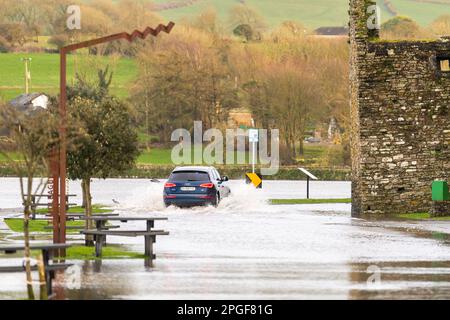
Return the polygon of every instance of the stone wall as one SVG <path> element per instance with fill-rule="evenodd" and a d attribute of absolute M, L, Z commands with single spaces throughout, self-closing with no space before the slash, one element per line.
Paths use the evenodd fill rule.
<path fill-rule="evenodd" d="M 352 215 L 357 216 L 368 214 L 386 214 L 428 212 L 432 209 L 431 192 L 431 184 L 433 180 L 440 179 L 449 180 L 450 164 L 450 72 L 440 72 L 439 58 L 450 58 L 450 42 L 446 40 L 429 42 L 386 42 L 379 40 L 376 31 L 368 31 L 366 23 L 368 16 L 365 9 L 373 2 L 368 0 L 350 0 L 351 91 L 352 141 L 352 174 L 353 198 Z"/>
<path fill-rule="evenodd" d="M 436 217 L 449 216 L 450 214 L 450 201 L 434 201 L 432 205 L 432 207 L 430 211 L 430 216 L 432 217 Z"/>

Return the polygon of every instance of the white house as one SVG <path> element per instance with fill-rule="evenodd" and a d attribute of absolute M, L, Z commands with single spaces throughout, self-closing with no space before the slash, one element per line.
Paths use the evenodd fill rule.
<path fill-rule="evenodd" d="M 38 110 L 40 108 L 47 109 L 49 101 L 49 97 L 42 93 L 32 93 L 28 94 L 24 94 L 20 95 L 14 99 L 9 102 L 10 105 L 22 111 L 27 112 Z"/>

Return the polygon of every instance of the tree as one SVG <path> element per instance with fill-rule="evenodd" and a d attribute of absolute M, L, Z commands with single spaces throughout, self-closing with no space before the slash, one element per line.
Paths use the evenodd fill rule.
<path fill-rule="evenodd" d="M 199 16 L 194 19 L 193 25 L 194 27 L 209 33 L 216 34 L 218 35 L 223 33 L 223 27 L 219 21 L 216 10 L 213 8 L 207 8 L 205 11 L 201 12 Z"/>
<path fill-rule="evenodd" d="M 171 131 L 181 127 L 191 129 L 194 120 L 202 121 L 206 129 L 223 125 L 226 121 L 230 110 L 238 105 L 238 92 L 231 69 L 229 61 L 231 53 L 227 42 L 216 38 L 212 34 L 201 31 L 187 29 L 182 33 L 171 37 L 170 41 L 160 43 L 150 51 L 145 50 L 138 57 L 140 68 L 139 75 L 134 87 L 132 98 L 133 102 L 142 115 L 151 114 L 150 124 L 162 142 L 168 142 Z"/>
<path fill-rule="evenodd" d="M 233 34 L 237 36 L 242 37 L 248 42 L 252 40 L 253 40 L 254 34 L 253 30 L 251 26 L 247 24 L 240 24 L 242 25 L 238 25 L 233 31 Z"/>
<path fill-rule="evenodd" d="M 4 3 L 1 7 L 4 12 L 3 15 L 6 18 L 7 22 L 21 24 L 29 37 L 34 36 L 37 42 L 39 36 L 45 29 L 50 12 L 55 9 L 51 5 L 51 0 L 43 0 L 39 1 L 29 0 L 3 0 Z"/>
<path fill-rule="evenodd" d="M 9 48 L 9 43 L 4 37 L 0 36 L 0 53 L 7 53 L 9 51 L 10 47 Z"/>
<path fill-rule="evenodd" d="M 45 4 L 47 9 L 46 20 L 46 25 L 47 33 L 51 35 L 57 35 L 69 33 L 72 34 L 74 33 L 71 31 L 67 30 L 66 19 L 67 21 L 67 6 L 77 3 L 77 1 L 69 0 L 46 0 Z"/>
<path fill-rule="evenodd" d="M 128 105 L 110 96 L 103 96 L 102 100 L 76 96 L 70 100 L 70 112 L 72 117 L 80 122 L 84 130 L 84 134 L 75 140 L 78 147 L 68 152 L 68 175 L 70 179 L 80 179 L 84 198 L 86 201 L 85 214 L 89 218 L 92 214 L 92 199 L 90 187 L 92 177 L 106 178 L 114 174 L 119 174 L 133 167 L 135 160 L 139 153 L 137 135 L 132 125 L 132 116 Z M 86 219 L 87 229 L 92 228 L 92 221 Z M 88 237 L 87 244 L 92 244 Z"/>
<path fill-rule="evenodd" d="M 18 23 L 8 23 L 4 24 L 0 24 L 0 33 L 4 39 L 8 42 L 11 47 L 13 47 L 17 45 L 23 46 L 25 44 L 26 40 L 26 34 L 24 29 L 22 25 Z"/>
<path fill-rule="evenodd" d="M 307 35 L 308 31 L 305 26 L 297 22 L 293 21 L 284 21 L 277 29 L 272 32 L 272 37 L 273 41 L 277 42 L 288 41 L 296 41 L 303 40 L 306 35 Z"/>
<path fill-rule="evenodd" d="M 48 41 L 48 43 L 53 45 L 57 48 L 60 49 L 65 46 L 69 44 L 70 42 L 69 36 L 66 34 L 56 34 L 58 35 L 53 35 Z"/>
<path fill-rule="evenodd" d="M 303 142 L 305 133 L 310 130 L 319 131 L 328 124 L 330 116 L 334 116 L 345 129 L 350 121 L 346 122 L 342 119 L 349 119 L 347 82 L 348 84 L 348 46 L 342 39 L 328 40 L 302 36 L 301 24 L 290 24 L 284 25 L 275 32 L 272 41 L 265 40 L 256 46 L 247 46 L 233 57 L 232 62 L 243 91 L 241 105 L 248 107 L 251 111 L 258 127 L 280 129 L 281 156 L 284 163 L 294 163 L 298 157 L 303 155 Z"/>
<path fill-rule="evenodd" d="M 447 15 L 442 15 L 440 16 L 431 23 L 430 28 L 432 33 L 439 36 L 446 36 L 450 35 L 450 14 L 445 14 Z"/>
<path fill-rule="evenodd" d="M 6 158 L 12 166 L 20 181 L 20 192 L 24 208 L 24 222 L 25 264 L 28 298 L 33 299 L 35 298 L 32 285 L 32 280 L 30 258 L 30 245 L 29 224 L 31 211 L 32 199 L 32 194 L 42 195 L 47 185 L 47 178 L 39 178 L 36 184 L 36 177 L 48 176 L 49 170 L 48 160 L 57 145 L 58 141 L 57 131 L 58 119 L 55 112 L 49 112 L 44 109 L 40 109 L 29 112 L 20 112 L 16 109 L 7 105 L 0 106 L 0 127 L 4 128 L 8 131 L 8 135 L 0 139 L 0 151 Z M 12 149 L 21 154 L 23 161 L 18 162 L 10 158 L 10 154 L 6 151 Z M 46 299 L 46 287 L 44 284 L 41 288 L 41 298 Z"/>
<path fill-rule="evenodd" d="M 241 25 L 248 25 L 252 29 L 254 38 L 259 40 L 262 36 L 262 33 L 267 29 L 267 25 L 263 17 L 254 9 L 244 4 L 238 4 L 231 8 L 229 16 L 229 20 L 232 30 Z"/>
<path fill-rule="evenodd" d="M 381 37 L 387 39 L 417 39 L 425 36 L 425 32 L 421 28 L 415 21 L 408 17 L 401 16 L 397 16 L 385 22 L 381 26 Z"/>

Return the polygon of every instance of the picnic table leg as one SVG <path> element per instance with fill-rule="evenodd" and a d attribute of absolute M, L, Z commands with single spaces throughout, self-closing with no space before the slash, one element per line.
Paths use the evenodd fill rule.
<path fill-rule="evenodd" d="M 101 257 L 102 255 L 102 249 L 104 238 L 106 238 L 106 236 L 102 235 L 95 235 L 94 237 L 95 241 L 95 245 L 96 257 Z"/>
<path fill-rule="evenodd" d="M 147 223 L 147 230 L 148 232 L 151 231 L 154 226 L 154 221 L 150 220 L 148 220 Z"/>
<path fill-rule="evenodd" d="M 144 236 L 145 240 L 145 266 L 148 267 L 153 267 L 153 261 L 154 257 L 153 252 L 153 248 L 154 236 Z"/>
<path fill-rule="evenodd" d="M 100 229 L 98 230 L 106 230 L 106 225 L 107 221 L 106 220 L 102 220 L 98 222 L 100 222 Z M 103 246 L 106 246 L 106 234 L 103 238 Z"/>
<path fill-rule="evenodd" d="M 35 220 L 36 218 L 36 205 L 35 196 L 33 196 L 35 195 L 31 196 L 32 203 L 31 206 L 32 220 Z"/>
<path fill-rule="evenodd" d="M 48 297 L 52 296 L 53 290 L 52 286 L 54 275 L 54 271 L 49 271 L 51 272 L 46 272 L 46 276 L 47 294 Z"/>
<path fill-rule="evenodd" d="M 46 278 L 45 276 L 47 291 L 47 295 L 49 298 L 52 294 L 52 281 L 54 277 L 54 272 L 52 271 L 48 271 L 49 262 L 51 254 L 50 254 L 49 250 L 45 249 L 43 249 L 42 252 L 43 257 L 43 261 L 45 272 Z"/>

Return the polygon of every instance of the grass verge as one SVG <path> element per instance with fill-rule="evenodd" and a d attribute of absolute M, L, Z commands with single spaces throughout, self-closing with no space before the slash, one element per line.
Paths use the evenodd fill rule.
<path fill-rule="evenodd" d="M 114 211 L 110 209 L 107 209 L 98 204 L 94 204 L 92 207 L 92 213 L 97 214 L 104 213 L 108 213 Z M 84 208 L 83 208 L 80 206 L 74 206 L 76 207 L 72 207 L 66 212 L 69 213 L 84 213 Z M 41 214 L 49 212 L 47 208 L 44 208 L 36 210 L 37 213 L 41 213 Z"/>
<path fill-rule="evenodd" d="M 430 213 L 412 213 L 410 214 L 399 214 L 395 215 L 395 219 L 396 218 L 404 220 L 424 220 L 443 221 L 450 221 L 450 216 L 444 217 L 431 217 Z"/>
<path fill-rule="evenodd" d="M 138 253 L 124 250 L 121 245 L 108 245 L 103 247 L 102 252 L 102 257 L 100 258 L 95 257 L 95 247 L 88 247 L 80 245 L 81 246 L 73 246 L 66 250 L 66 259 L 75 260 L 91 260 L 114 259 L 141 259 L 146 257 L 142 254 Z"/>
<path fill-rule="evenodd" d="M 287 205 L 306 204 L 323 204 L 344 203 L 351 203 L 351 199 L 350 199 L 344 198 L 346 199 L 272 199 L 270 200 L 270 204 L 275 205 Z"/>
<path fill-rule="evenodd" d="M 29 225 L 29 231 L 32 232 L 50 233 L 53 231 L 50 229 L 45 229 L 45 227 L 52 226 L 45 220 L 30 220 Z M 23 224 L 23 219 L 19 218 L 6 218 L 4 221 L 7 225 L 12 231 L 17 232 L 23 233 L 24 229 Z M 66 221 L 67 226 L 80 227 L 84 226 L 85 221 Z M 68 229 L 66 233 L 79 233 L 79 230 L 73 229 L 75 230 Z"/>

